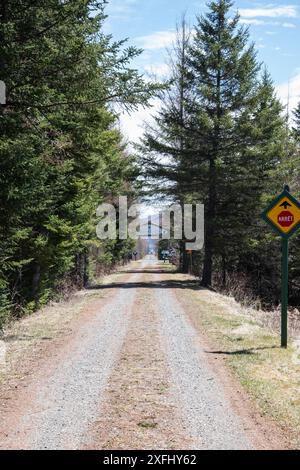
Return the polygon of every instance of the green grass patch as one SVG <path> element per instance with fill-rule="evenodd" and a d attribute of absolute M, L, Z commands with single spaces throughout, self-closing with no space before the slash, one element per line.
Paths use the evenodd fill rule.
<path fill-rule="evenodd" d="M 138 423 L 138 426 L 146 429 L 153 429 L 157 427 L 157 423 L 155 422 L 142 421 Z"/>

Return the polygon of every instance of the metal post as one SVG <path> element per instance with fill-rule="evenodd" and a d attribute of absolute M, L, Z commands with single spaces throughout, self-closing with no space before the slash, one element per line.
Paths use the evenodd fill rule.
<path fill-rule="evenodd" d="M 283 238 L 282 241 L 282 288 L 281 311 L 281 348 L 287 348 L 288 336 L 288 239 Z"/>

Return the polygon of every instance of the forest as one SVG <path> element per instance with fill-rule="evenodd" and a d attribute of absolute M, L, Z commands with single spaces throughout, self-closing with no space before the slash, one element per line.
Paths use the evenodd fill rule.
<path fill-rule="evenodd" d="M 135 170 L 132 157 L 127 151 L 119 131 L 114 106 L 123 106 L 127 111 L 134 110 L 141 103 L 146 103 L 156 90 L 156 85 L 145 82 L 138 72 L 130 67 L 131 60 L 141 51 L 126 45 L 126 41 L 116 43 L 112 37 L 103 33 L 103 24 L 106 17 L 104 9 L 105 2 L 77 0 L 66 1 L 52 0 L 0 0 L 0 37 L 1 79 L 6 85 L 6 104 L 0 107 L 0 190 L 1 194 L 0 217 L 0 316 L 3 321 L 12 314 L 17 317 L 34 310 L 55 296 L 67 291 L 73 286 L 84 286 L 92 276 L 125 259 L 132 248 L 131 241 L 100 242 L 96 235 L 96 207 L 104 201 L 113 202 L 119 194 L 134 197 Z"/>
<path fill-rule="evenodd" d="M 119 195 L 126 195 L 133 201 L 153 196 L 182 204 L 200 202 L 205 204 L 205 250 L 193 253 L 193 270 L 203 286 L 228 291 L 240 299 L 249 298 L 256 299 L 269 309 L 278 303 L 280 295 L 280 239 L 260 220 L 260 214 L 270 200 L 288 183 L 293 194 L 299 197 L 300 105 L 290 117 L 277 97 L 272 79 L 265 65 L 258 61 L 256 47 L 251 41 L 248 28 L 240 22 L 239 15 L 232 17 L 233 2 L 226 0 L 209 1 L 207 14 L 198 16 L 190 27 L 183 18 L 177 27 L 177 39 L 170 54 L 171 75 L 165 83 L 150 81 L 131 65 L 143 51 L 104 33 L 106 0 L 0 0 L 0 80 L 6 84 L 6 103 L 0 107 L 0 324 L 29 313 L 73 288 L 85 287 L 94 277 L 127 259 L 134 246 L 131 240 L 100 241 L 96 235 L 96 209 L 102 201 L 117 204 Z M 153 124 L 147 126 L 141 143 L 133 150 L 125 145 L 118 123 L 120 108 L 129 112 L 150 104 L 155 96 L 162 104 Z M 299 235 L 291 238 L 290 259 L 290 301 L 295 307 L 300 305 L 300 272 Z M 182 242 L 179 270 L 187 272 L 188 259 Z"/>

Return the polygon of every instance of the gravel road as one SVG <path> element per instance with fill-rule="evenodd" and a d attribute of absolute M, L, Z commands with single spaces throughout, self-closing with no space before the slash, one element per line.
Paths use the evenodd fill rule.
<path fill-rule="evenodd" d="M 200 449 L 236 450 L 251 449 L 251 445 L 246 436 L 238 417 L 233 413 L 217 378 L 208 365 L 199 336 L 185 317 L 185 313 L 181 308 L 171 290 L 165 288 L 159 289 L 155 292 L 161 320 L 161 327 L 162 343 L 165 347 L 171 374 L 178 393 L 178 399 L 183 411 L 183 416 L 186 421 L 189 431 L 194 438 L 195 448 Z"/>
<path fill-rule="evenodd" d="M 11 442 L 17 442 L 20 437 L 23 441 L 22 448 L 39 450 L 48 449 L 77 449 L 84 445 L 88 428 L 95 419 L 104 390 L 125 337 L 132 308 L 136 294 L 135 289 L 119 289 L 117 295 L 90 321 L 83 327 L 77 336 L 74 346 L 70 348 L 66 357 L 61 358 L 56 365 L 55 372 L 41 384 L 39 391 L 36 393 L 34 409 L 30 409 L 21 419 L 18 427 L 11 437 Z M 138 274 L 133 274 L 127 279 L 127 283 L 134 282 L 138 279 Z"/>
<path fill-rule="evenodd" d="M 241 449 L 251 449 L 253 445 L 248 436 L 245 424 L 233 409 L 216 371 L 211 369 L 199 334 L 192 325 L 186 313 L 174 294 L 174 284 L 167 284 L 173 274 L 163 274 L 155 261 L 148 260 L 141 263 L 135 263 L 122 282 L 105 286 L 106 302 L 98 300 L 96 312 L 66 339 L 68 347 L 56 354 L 50 362 L 49 370 L 32 370 L 36 386 L 28 389 L 29 403 L 22 409 L 20 405 L 19 388 L 16 392 L 14 418 L 7 431 L 1 432 L 6 438 L 0 440 L 0 448 L 33 449 L 142 448 Z"/>

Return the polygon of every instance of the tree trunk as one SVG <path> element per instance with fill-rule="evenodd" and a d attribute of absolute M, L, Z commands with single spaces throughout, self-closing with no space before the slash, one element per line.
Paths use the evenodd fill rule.
<path fill-rule="evenodd" d="M 89 264 L 88 252 L 86 250 L 83 255 L 83 285 L 86 289 L 88 287 L 89 283 L 89 274 L 88 270 Z"/>
<path fill-rule="evenodd" d="M 180 247 L 180 272 L 185 273 L 183 274 L 188 274 L 189 270 L 189 262 L 188 255 L 185 248 L 185 242 L 181 242 Z"/>
<path fill-rule="evenodd" d="M 35 297 L 38 291 L 40 281 L 41 273 L 41 268 L 39 264 L 36 264 L 35 267 L 32 282 L 32 293 L 33 297 Z"/>
<path fill-rule="evenodd" d="M 227 275 L 227 268 L 226 257 L 223 253 L 222 258 L 222 287 L 224 288 L 226 287 Z"/>
<path fill-rule="evenodd" d="M 209 187 L 208 204 L 206 216 L 205 231 L 205 250 L 203 270 L 201 284 L 204 287 L 210 287 L 212 284 L 213 255 L 214 238 L 215 228 L 216 199 L 216 167 L 214 158 L 211 158 L 210 162 L 209 177 Z"/>

